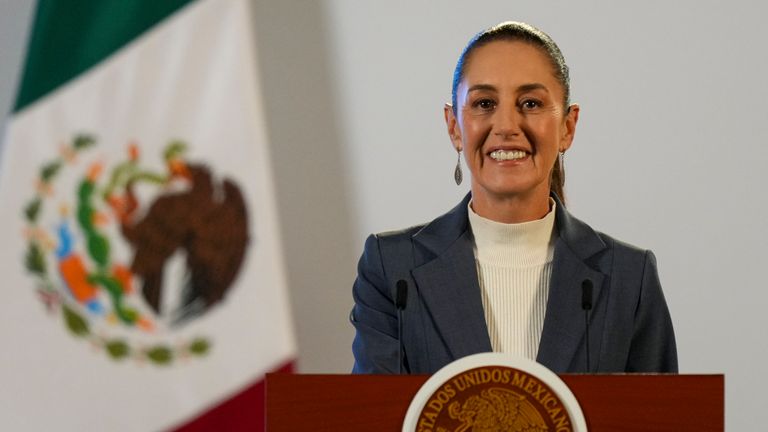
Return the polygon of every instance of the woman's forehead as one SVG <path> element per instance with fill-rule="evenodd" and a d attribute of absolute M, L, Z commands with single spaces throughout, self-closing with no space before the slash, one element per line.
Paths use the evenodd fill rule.
<path fill-rule="evenodd" d="M 549 57 L 539 48 L 529 43 L 518 41 L 494 41 L 474 49 L 467 60 L 464 76 L 460 85 L 466 91 L 471 88 L 481 86 L 496 86 L 508 85 L 523 86 L 540 85 L 552 91 L 562 90 Z"/>
<path fill-rule="evenodd" d="M 532 44 L 516 41 L 495 41 L 476 48 L 466 62 L 465 77 L 496 73 L 543 74 L 553 75 L 554 71 L 550 60 L 542 50 Z"/>

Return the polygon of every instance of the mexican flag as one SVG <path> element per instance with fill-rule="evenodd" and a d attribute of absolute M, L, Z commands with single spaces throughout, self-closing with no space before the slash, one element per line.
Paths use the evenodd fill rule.
<path fill-rule="evenodd" d="M 0 354 L 0 430 L 129 431 L 174 430 L 262 430 L 264 378 L 269 371 L 290 371 L 296 356 L 264 118 L 261 103 L 250 8 L 247 0 L 148 0 L 79 2 L 42 0 L 38 4 L 16 106 L 7 126 L 0 169 L 0 276 L 0 332 L 4 344 Z"/>

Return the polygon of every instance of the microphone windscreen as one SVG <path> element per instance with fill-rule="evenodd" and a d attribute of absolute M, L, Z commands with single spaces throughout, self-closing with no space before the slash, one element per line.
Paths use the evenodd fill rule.
<path fill-rule="evenodd" d="M 593 282 L 589 279 L 585 279 L 582 283 L 582 309 L 587 310 L 592 310 L 592 298 Z"/>
<path fill-rule="evenodd" d="M 397 281 L 396 286 L 396 290 L 395 305 L 397 309 L 404 309 L 406 305 L 407 293 L 408 285 L 406 281 L 401 279 Z"/>

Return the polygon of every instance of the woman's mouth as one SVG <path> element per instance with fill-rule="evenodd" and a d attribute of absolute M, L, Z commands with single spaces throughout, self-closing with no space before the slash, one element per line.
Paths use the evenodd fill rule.
<path fill-rule="evenodd" d="M 520 160 L 528 156 L 527 152 L 520 150 L 495 150 L 488 155 L 496 161 Z"/>

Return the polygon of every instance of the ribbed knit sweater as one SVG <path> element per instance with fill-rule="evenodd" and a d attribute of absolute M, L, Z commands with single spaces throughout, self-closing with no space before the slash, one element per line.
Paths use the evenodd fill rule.
<path fill-rule="evenodd" d="M 535 360 L 540 342 L 546 308 L 554 251 L 554 239 L 555 203 L 550 198 L 550 211 L 543 219 L 517 224 L 504 224 L 481 217 L 474 212 L 469 204 L 469 220 L 474 238 L 474 250 L 485 316 L 493 351 L 514 354 Z"/>

